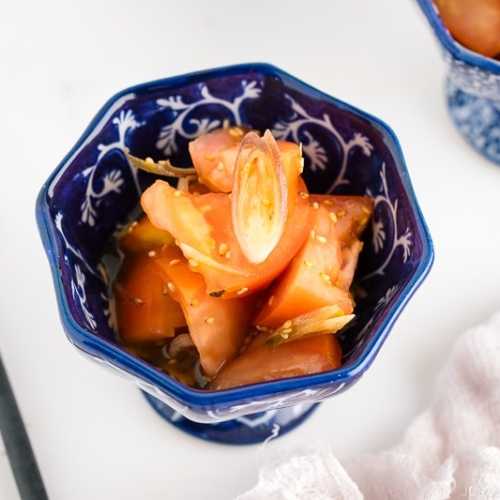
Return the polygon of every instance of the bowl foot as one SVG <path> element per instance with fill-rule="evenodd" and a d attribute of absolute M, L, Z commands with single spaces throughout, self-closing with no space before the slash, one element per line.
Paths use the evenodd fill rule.
<path fill-rule="evenodd" d="M 147 400 L 158 414 L 177 428 L 195 437 L 206 440 L 223 444 L 243 445 L 260 443 L 283 435 L 292 430 L 308 418 L 320 403 L 313 403 L 301 404 L 275 410 L 271 410 L 257 413 L 218 423 L 199 423 L 188 419 L 164 403 L 148 393 L 142 392 Z"/>
<path fill-rule="evenodd" d="M 460 89 L 448 78 L 446 84 L 446 94 L 448 110 L 452 120 L 460 133 L 472 147 L 482 155 L 491 161 L 500 165 L 500 100 L 496 101 L 476 96 L 465 92 Z"/>

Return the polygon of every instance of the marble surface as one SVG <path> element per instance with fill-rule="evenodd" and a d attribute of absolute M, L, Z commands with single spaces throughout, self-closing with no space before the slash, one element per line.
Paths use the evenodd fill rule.
<path fill-rule="evenodd" d="M 288 2 L 258 0 L 246 5 L 221 0 L 173 2 L 148 0 L 138 3 L 127 0 L 72 2 L 22 0 L 0 6 L 1 102 L 0 113 L 0 166 L 2 173 L 0 204 L 1 265 L 0 348 L 51 500 L 193 499 L 230 500 L 255 485 L 266 452 L 291 454 L 296 448 L 316 443 L 328 443 L 340 459 L 364 453 L 378 453 L 398 443 L 410 421 L 428 406 L 436 378 L 456 339 L 466 328 L 480 323 L 500 308 L 499 217 L 500 168 L 475 153 L 458 134 L 447 114 L 444 97 L 445 67 L 430 29 L 414 0 L 327 2 L 312 0 L 300 9 Z M 270 62 L 309 83 L 386 121 L 398 135 L 419 202 L 434 240 L 436 257 L 432 271 L 399 319 L 373 366 L 361 381 L 349 391 L 324 402 L 308 421 L 292 432 L 263 446 L 224 446 L 201 441 L 174 429 L 156 414 L 133 385 L 89 363 L 68 342 L 60 324 L 49 268 L 37 231 L 34 212 L 36 194 L 47 177 L 78 138 L 101 105 L 118 90 L 137 83 L 206 68 L 251 61 Z M 0 499 L 19 499 L 4 447 L 0 442 Z"/>

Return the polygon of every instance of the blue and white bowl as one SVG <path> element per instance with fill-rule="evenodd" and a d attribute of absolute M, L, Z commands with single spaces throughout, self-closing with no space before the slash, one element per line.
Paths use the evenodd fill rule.
<path fill-rule="evenodd" d="M 180 428 L 202 438 L 229 443 L 252 443 L 291 429 L 309 415 L 319 401 L 344 391 L 359 379 L 371 365 L 403 308 L 429 271 L 433 260 L 433 248 L 430 236 L 413 191 L 398 140 L 389 127 L 376 118 L 317 90 L 277 68 L 266 64 L 259 63 L 224 67 L 142 84 L 119 92 L 104 105 L 79 140 L 43 185 L 37 200 L 37 222 L 52 271 L 62 323 L 70 342 L 90 359 L 135 383 L 159 413 Z M 116 337 L 106 275 L 102 273 L 102 257 L 115 232 L 124 225 L 137 207 L 141 193 L 156 179 L 130 165 L 123 151 L 128 148 L 135 157 L 171 158 L 175 165 L 188 165 L 187 143 L 199 135 L 221 126 L 225 120 L 233 124 L 245 124 L 260 130 L 271 129 L 276 137 L 302 143 L 305 160 L 304 177 L 311 192 L 368 195 L 374 199 L 374 218 L 365 235 L 365 243 L 356 278 L 356 287 L 367 292 L 357 301 L 356 318 L 339 335 L 344 351 L 342 368 L 331 372 L 257 384 L 218 392 L 211 392 L 189 388 L 122 348 Z"/>
<path fill-rule="evenodd" d="M 475 150 L 493 162 L 500 165 L 500 61 L 483 56 L 464 47 L 454 39 L 443 23 L 433 0 L 417 0 L 440 46 L 447 71 L 446 86 L 445 90 L 448 109 L 451 118 L 460 133 Z"/>

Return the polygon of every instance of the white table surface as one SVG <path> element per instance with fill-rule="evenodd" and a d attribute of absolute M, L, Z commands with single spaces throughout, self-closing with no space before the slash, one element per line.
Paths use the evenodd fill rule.
<path fill-rule="evenodd" d="M 499 219 L 500 169 L 471 150 L 449 121 L 444 100 L 444 67 L 436 42 L 414 0 L 311 0 L 301 3 L 267 0 L 246 1 L 90 0 L 78 2 L 20 0 L 0 5 L 1 102 L 0 107 L 0 166 L 2 174 L 0 204 L 0 348 L 51 500 L 231 499 L 255 485 L 264 454 L 261 445 L 235 447 L 204 442 L 175 429 L 156 415 L 133 385 L 85 360 L 68 342 L 60 324 L 49 268 L 38 234 L 33 210 L 38 189 L 84 130 L 99 107 L 118 90 L 140 82 L 233 63 L 262 61 L 272 63 L 313 85 L 384 120 L 398 135 L 419 202 L 434 240 L 436 257 L 433 269 L 399 319 L 378 358 L 361 381 L 350 390 L 323 403 L 310 419 L 291 433 L 268 443 L 267 451 L 289 454 L 305 444 L 328 443 L 340 460 L 363 453 L 378 453 L 398 443 L 407 425 L 428 406 L 436 377 L 455 340 L 465 329 L 482 322 L 500 307 Z M 0 441 L 0 499 L 19 499 L 5 451 Z"/>

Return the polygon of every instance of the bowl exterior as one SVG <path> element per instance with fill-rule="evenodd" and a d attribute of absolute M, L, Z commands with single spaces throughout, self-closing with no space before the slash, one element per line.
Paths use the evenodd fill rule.
<path fill-rule="evenodd" d="M 85 355 L 102 366 L 120 374 L 188 418 L 201 422 L 216 422 L 270 409 L 315 402 L 345 390 L 358 380 L 374 359 L 402 309 L 430 269 L 433 258 L 432 242 L 414 194 L 398 141 L 389 127 L 374 117 L 317 90 L 274 66 L 258 63 L 213 69 L 139 85 L 121 92 L 108 101 L 41 189 L 37 202 L 37 221 L 51 267 L 63 326 L 70 341 Z M 113 305 L 108 292 L 109 278 L 103 270 L 102 259 L 115 232 L 127 224 L 137 208 L 141 194 L 156 178 L 132 167 L 124 154 L 126 147 L 133 155 L 158 159 L 170 158 L 175 165 L 189 166 L 187 147 L 190 140 L 226 123 L 247 125 L 260 130 L 270 129 L 277 138 L 302 143 L 305 162 L 304 177 L 311 192 L 372 196 L 375 203 L 374 219 L 365 234 L 364 248 L 356 277 L 356 287 L 364 292 L 358 302 L 356 318 L 340 335 L 344 351 L 343 367 L 333 372 L 289 379 L 213 393 L 189 389 L 123 349 L 116 338 L 113 317 Z"/>

